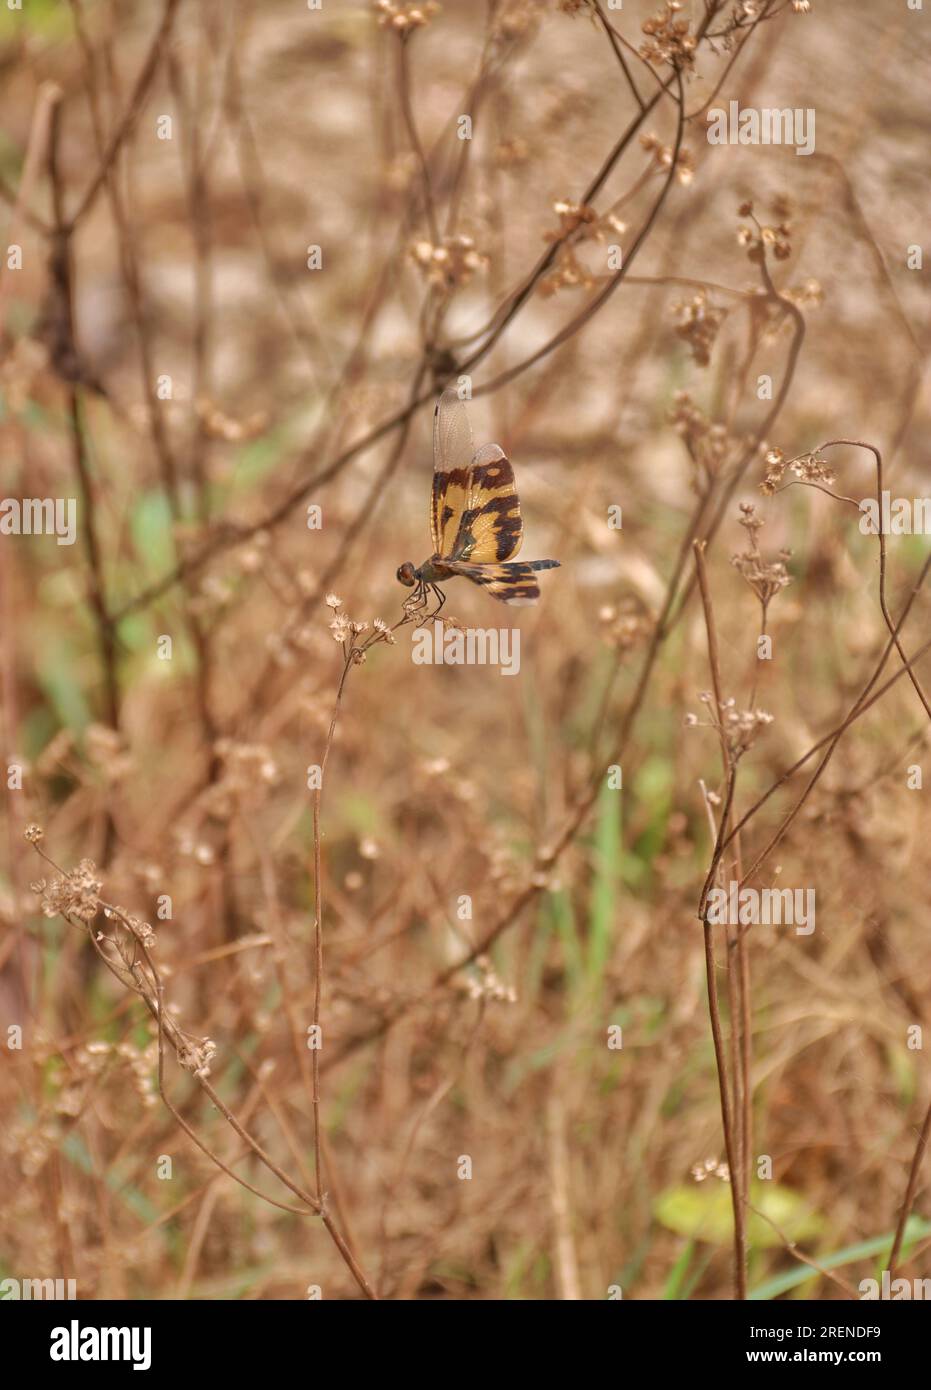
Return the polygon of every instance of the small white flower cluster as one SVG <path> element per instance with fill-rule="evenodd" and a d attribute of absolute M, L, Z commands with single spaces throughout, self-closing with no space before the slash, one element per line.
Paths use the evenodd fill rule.
<path fill-rule="evenodd" d="M 713 715 L 706 724 L 693 713 L 686 714 L 685 723 L 687 727 L 715 727 L 724 738 L 731 756 L 735 761 L 747 751 L 761 731 L 774 722 L 774 716 L 761 709 L 740 711 L 737 707 L 736 700 L 732 697 L 721 702 L 718 716 Z M 711 712 L 714 704 L 714 697 L 711 692 L 704 691 L 698 696 Z"/>
<path fill-rule="evenodd" d="M 325 602 L 329 608 L 333 610 L 334 615 L 329 627 L 335 641 L 342 645 L 347 656 L 352 658 L 357 663 L 364 661 L 367 650 L 376 643 L 381 641 L 391 644 L 395 643 L 393 631 L 383 619 L 375 618 L 372 623 L 373 633 L 362 645 L 356 646 L 356 638 L 369 629 L 369 623 L 353 621 L 342 611 L 342 599 L 333 592 L 327 594 Z"/>
<path fill-rule="evenodd" d="M 702 1182 L 712 1175 L 722 1181 L 727 1182 L 731 1179 L 727 1164 L 719 1161 L 716 1157 L 711 1157 L 693 1166 L 691 1173 L 695 1182 Z"/>

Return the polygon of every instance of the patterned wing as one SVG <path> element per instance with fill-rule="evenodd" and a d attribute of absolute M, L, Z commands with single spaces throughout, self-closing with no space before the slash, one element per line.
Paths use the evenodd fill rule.
<path fill-rule="evenodd" d="M 486 563 L 475 564 L 458 561 L 448 561 L 448 568 L 454 573 L 468 578 L 499 600 L 513 606 L 528 606 L 534 604 L 540 596 L 540 590 L 534 574 L 539 571 L 559 567 L 559 562 L 552 559 L 532 562 Z"/>
<path fill-rule="evenodd" d="M 477 451 L 473 458 L 469 472 L 467 495 L 451 550 L 442 552 L 456 560 L 487 563 L 506 561 L 517 554 L 522 544 L 522 525 L 519 502 L 512 467 L 502 449 L 497 444 L 487 444 Z"/>
<path fill-rule="evenodd" d="M 466 408 L 455 387 L 447 387 L 437 403 L 434 418 L 434 471 L 431 514 L 431 530 L 435 554 L 450 555 L 468 499 L 469 478 L 474 446 Z"/>

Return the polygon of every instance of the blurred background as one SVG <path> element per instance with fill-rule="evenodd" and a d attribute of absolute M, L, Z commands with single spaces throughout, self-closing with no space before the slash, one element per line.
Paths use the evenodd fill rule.
<path fill-rule="evenodd" d="M 216 1044 L 209 1082 L 278 1166 L 315 1191 L 308 1029 L 315 1017 L 314 894 L 323 892 L 322 1172 L 330 1211 L 372 1289 L 399 1299 L 733 1298 L 732 1202 L 698 908 L 722 814 L 737 820 L 849 712 L 886 648 L 877 539 L 861 534 L 853 504 L 877 490 L 874 454 L 845 444 L 806 472 L 781 465 L 837 438 L 876 446 L 893 496 L 919 497 L 927 487 L 926 97 L 927 16 L 893 0 L 870 4 L 500 0 L 416 5 L 284 0 L 36 0 L 0 15 L 1 497 L 75 500 L 76 539 L 0 533 L 5 834 L 0 845 L 1 1276 L 76 1278 L 80 1298 L 282 1299 L 359 1297 L 359 1284 L 320 1222 L 281 1210 L 240 1187 L 185 1135 L 157 1092 L 157 1030 L 141 1000 L 95 956 L 87 931 L 114 930 L 98 898 L 152 925 L 167 1007 L 180 1028 Z M 746 1208 L 748 1289 L 764 1297 L 844 1298 L 886 1266 L 931 1096 L 920 1030 L 929 1020 L 927 710 L 905 678 L 854 723 L 774 848 L 817 763 L 813 758 L 753 815 L 718 867 L 721 883 L 756 864 L 752 884 L 815 889 L 816 931 L 715 929 L 726 1080 Z M 445 612 L 464 627 L 520 627 L 520 672 L 414 664 L 408 624 L 348 669 L 323 782 L 321 883 L 315 886 L 312 769 L 323 760 L 345 657 L 333 616 L 394 625 L 404 617 L 397 565 L 429 556 L 432 403 L 446 381 L 469 378 L 474 441 L 499 440 L 514 463 L 526 530 L 522 558 L 558 558 L 535 609 L 508 610 L 465 581 L 450 583 Z M 242 1180 L 295 1205 L 171 1054 L 164 1087 L 184 1120 Z M 815 111 L 815 148 L 708 144 L 706 112 L 729 104 Z M 710 606 L 718 639 L 720 696 L 751 716 L 729 808 L 705 629 Z M 917 1165 L 899 1273 L 931 1276 L 931 1193 Z M 888 537 L 885 599 L 896 618 L 920 576 L 927 536 Z M 61 917 L 53 879 L 86 861 L 91 915 Z M 929 598 L 919 589 L 901 640 L 911 656 L 928 633 Z M 707 605 L 695 585 L 694 538 L 706 539 Z M 51 868 L 22 834 L 37 824 Z"/>

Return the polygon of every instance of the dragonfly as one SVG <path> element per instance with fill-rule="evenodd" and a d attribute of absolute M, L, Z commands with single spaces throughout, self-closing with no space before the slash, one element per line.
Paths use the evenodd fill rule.
<path fill-rule="evenodd" d="M 418 567 L 407 561 L 397 569 L 398 582 L 417 591 L 408 604 L 413 609 L 427 607 L 431 593 L 438 603 L 430 617 L 438 613 L 447 599 L 441 584 L 461 574 L 485 590 L 493 597 L 512 606 L 534 605 L 541 593 L 534 574 L 560 566 L 557 560 L 514 561 L 524 539 L 520 507 L 512 466 L 499 444 L 489 443 L 474 451 L 472 432 L 466 408 L 454 385 L 442 393 L 434 412 L 434 470 L 430 521 L 434 553 Z"/>

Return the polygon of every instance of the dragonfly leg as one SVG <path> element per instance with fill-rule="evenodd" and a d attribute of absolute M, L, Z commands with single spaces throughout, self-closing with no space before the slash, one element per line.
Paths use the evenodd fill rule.
<path fill-rule="evenodd" d="M 428 606 L 428 589 L 432 588 L 421 578 L 415 593 L 405 606 L 408 612 L 413 615 L 426 610 Z M 424 615 L 416 625 L 420 627 L 429 620 L 430 615 L 424 612 Z"/>
<path fill-rule="evenodd" d="M 439 614 L 446 601 L 446 596 L 445 592 L 437 586 L 431 584 L 430 587 L 433 593 L 439 600 L 438 604 L 430 616 L 434 618 Z"/>

